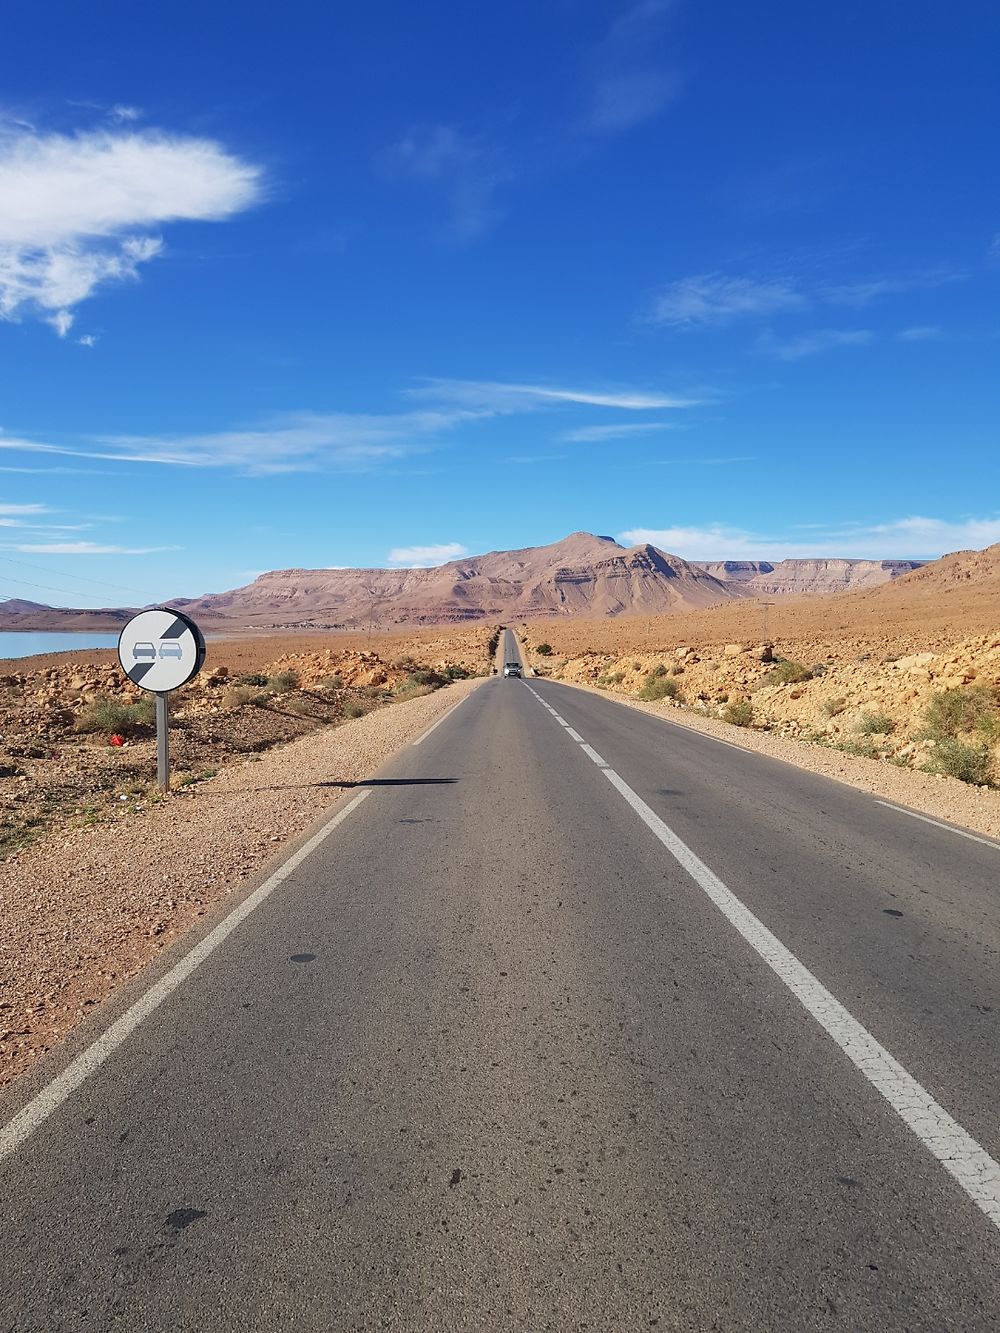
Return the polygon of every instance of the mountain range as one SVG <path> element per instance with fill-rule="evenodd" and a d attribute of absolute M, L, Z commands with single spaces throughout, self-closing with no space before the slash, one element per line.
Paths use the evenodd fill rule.
<path fill-rule="evenodd" d="M 612 538 L 579 531 L 551 545 L 466 557 L 432 568 L 372 569 L 290 569 L 267 572 L 240 589 L 168 602 L 218 634 L 226 629 L 354 629 L 370 625 L 382 628 L 480 620 L 510 621 L 561 616 L 653 615 L 704 608 L 748 597 L 778 597 L 868 589 L 919 572 L 921 562 L 900 560 L 792 559 L 778 561 L 690 562 L 645 543 L 625 548 Z M 0 604 L 0 629 L 117 629 L 137 608 L 66 609 L 13 599 Z"/>

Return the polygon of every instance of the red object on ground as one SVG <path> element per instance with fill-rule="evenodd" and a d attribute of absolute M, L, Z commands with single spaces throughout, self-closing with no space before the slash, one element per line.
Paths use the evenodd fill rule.
<path fill-rule="evenodd" d="M 109 744 L 113 746 L 122 746 L 124 743 L 123 738 L 117 734 L 113 734 L 110 739 Z"/>

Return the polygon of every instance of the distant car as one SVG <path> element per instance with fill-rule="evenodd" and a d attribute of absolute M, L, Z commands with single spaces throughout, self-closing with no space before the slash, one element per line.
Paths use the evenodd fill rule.
<path fill-rule="evenodd" d="M 520 678 L 522 674 L 521 664 L 517 662 L 507 662 L 504 666 L 503 673 L 504 677 L 516 677 Z"/>
<path fill-rule="evenodd" d="M 156 660 L 157 654 L 156 649 L 154 644 L 150 642 L 137 642 L 133 648 L 133 660 L 147 659 Z"/>
<path fill-rule="evenodd" d="M 177 641 L 161 643 L 159 650 L 159 658 L 169 658 L 182 659 L 183 653 L 181 644 Z"/>

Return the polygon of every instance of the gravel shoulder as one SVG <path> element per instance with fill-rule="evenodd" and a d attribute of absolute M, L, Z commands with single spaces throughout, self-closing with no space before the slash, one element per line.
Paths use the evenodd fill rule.
<path fill-rule="evenodd" d="M 896 767 L 875 759 L 853 756 L 812 743 L 743 728 L 698 714 L 668 702 L 649 703 L 627 698 L 616 692 L 561 679 L 557 683 L 585 691 L 715 737 L 733 745 L 786 762 L 865 791 L 881 799 L 991 838 L 1000 839 L 1000 790 L 978 788 L 950 777 Z"/>
<path fill-rule="evenodd" d="M 216 902 L 236 892 L 353 785 L 363 781 L 482 682 L 474 678 L 374 712 L 333 729 L 324 729 L 228 768 L 210 780 L 174 792 L 158 804 L 139 810 L 124 808 L 106 823 L 63 830 L 0 863 L 0 1087 L 13 1081 L 60 1041 L 88 1014 L 203 917 Z"/>

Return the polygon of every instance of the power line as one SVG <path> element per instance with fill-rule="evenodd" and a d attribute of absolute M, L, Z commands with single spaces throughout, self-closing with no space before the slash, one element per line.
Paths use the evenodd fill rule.
<path fill-rule="evenodd" d="M 134 588 L 69 573 L 59 573 L 59 577 L 109 588 L 114 590 L 130 592 L 145 598 L 148 594 L 143 590 L 139 590 Z M 49 574 L 53 572 L 50 569 L 4 555 L 0 558 L 8 563 Z M 15 579 L 10 579 L 14 582 L 23 582 Z M 43 587 L 47 585 L 26 585 Z M 64 591 L 63 589 L 53 589 L 49 590 Z"/>

